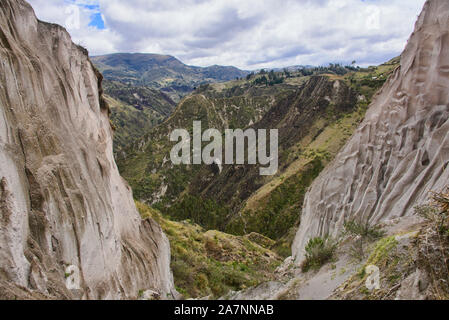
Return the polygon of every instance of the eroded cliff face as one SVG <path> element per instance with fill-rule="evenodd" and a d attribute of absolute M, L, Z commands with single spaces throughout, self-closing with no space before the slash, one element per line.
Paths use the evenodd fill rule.
<path fill-rule="evenodd" d="M 310 238 L 325 235 L 337 236 L 342 229 L 345 221 L 355 219 L 365 223 L 376 224 L 382 221 L 413 215 L 415 205 L 426 201 L 430 191 L 440 191 L 449 183 L 449 65 L 449 0 L 428 0 L 419 18 L 414 31 L 401 58 L 401 65 L 390 78 L 374 100 L 363 122 L 354 135 L 335 160 L 319 177 L 312 185 L 305 199 L 301 224 L 294 243 L 293 252 L 298 263 L 304 258 L 304 248 Z"/>
<path fill-rule="evenodd" d="M 164 299 L 175 294 L 170 268 L 170 251 L 168 241 L 158 224 L 151 220 L 142 221 L 135 207 L 130 189 L 120 176 L 113 158 L 112 133 L 107 106 L 102 99 L 101 76 L 92 65 L 85 50 L 72 43 L 70 36 L 62 27 L 38 21 L 31 7 L 24 0 L 1 0 L 0 5 L 0 298 L 56 298 L 117 299 L 136 298 L 140 290 L 154 290 Z"/>

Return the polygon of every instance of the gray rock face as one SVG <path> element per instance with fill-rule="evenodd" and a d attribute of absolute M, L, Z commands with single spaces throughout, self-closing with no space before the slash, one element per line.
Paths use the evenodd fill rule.
<path fill-rule="evenodd" d="M 449 66 L 449 0 L 429 0 L 425 5 L 423 11 L 418 20 L 414 31 L 401 58 L 401 66 L 395 72 L 375 98 L 363 122 L 348 143 L 336 158 L 312 185 L 305 198 L 301 224 L 294 243 L 293 250 L 297 263 L 304 259 L 304 248 L 311 237 L 328 235 L 336 236 L 341 231 L 345 220 L 356 218 L 363 222 L 374 224 L 387 220 L 414 214 L 413 206 L 428 199 L 429 191 L 441 191 L 449 182 Z"/>
<path fill-rule="evenodd" d="M 112 131 L 109 120 L 109 110 L 102 97 L 101 76 L 92 65 L 85 50 L 73 44 L 69 35 L 62 27 L 38 21 L 31 7 L 24 0 L 1 0 L 0 5 L 0 298 L 59 298 L 116 299 L 137 298 L 139 291 L 153 290 L 165 298 L 176 294 L 170 269 L 170 254 L 169 243 L 158 224 L 150 220 L 142 222 L 134 204 L 130 189 L 120 176 L 113 158 L 112 145 Z"/>
<path fill-rule="evenodd" d="M 402 281 L 401 286 L 396 295 L 396 300 L 426 300 L 427 298 L 426 291 L 429 286 L 429 278 L 427 274 L 421 270 L 417 269 L 416 271 L 404 280 Z"/>

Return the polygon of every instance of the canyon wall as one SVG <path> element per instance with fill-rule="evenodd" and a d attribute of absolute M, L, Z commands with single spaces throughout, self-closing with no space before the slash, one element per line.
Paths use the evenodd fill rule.
<path fill-rule="evenodd" d="M 170 250 L 168 241 L 158 224 L 151 220 L 142 221 L 135 207 L 130 188 L 120 176 L 113 157 L 111 128 L 108 107 L 102 98 L 101 75 L 93 66 L 85 49 L 74 44 L 64 28 L 37 20 L 31 6 L 22 0 L 1 0 L 0 5 L 0 298 L 120 299 L 137 298 L 140 292 L 151 290 L 162 299 L 176 296 L 170 269 Z"/>
<path fill-rule="evenodd" d="M 309 189 L 304 202 L 301 223 L 293 247 L 293 253 L 298 263 L 304 259 L 304 249 L 308 241 L 313 237 L 330 235 L 336 238 L 342 230 L 345 221 L 356 219 L 360 222 L 374 225 L 383 221 L 415 214 L 414 206 L 427 200 L 431 191 L 442 191 L 449 183 L 449 0 L 428 0 L 416 24 L 415 29 L 401 57 L 401 64 L 374 99 L 363 122 L 350 140 L 336 158 L 322 173 Z"/>

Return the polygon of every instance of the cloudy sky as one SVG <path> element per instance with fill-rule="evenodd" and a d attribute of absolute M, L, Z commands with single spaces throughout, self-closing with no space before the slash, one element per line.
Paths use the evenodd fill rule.
<path fill-rule="evenodd" d="M 64 25 L 72 35 L 74 41 L 88 48 L 91 56 L 119 52 L 134 52 L 157 53 L 173 55 L 187 64 L 205 66 L 216 64 L 223 65 L 233 65 L 247 70 L 295 65 L 322 65 L 330 63 L 349 63 L 354 60 L 363 66 L 382 63 L 400 54 L 404 47 L 425 0 L 125 0 L 28 0 L 33 6 L 39 19 Z"/>

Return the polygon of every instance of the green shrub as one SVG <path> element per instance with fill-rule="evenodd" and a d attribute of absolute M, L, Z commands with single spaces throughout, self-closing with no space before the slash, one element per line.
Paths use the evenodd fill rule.
<path fill-rule="evenodd" d="M 308 243 L 305 249 L 306 251 L 306 259 L 302 266 L 302 271 L 307 272 L 312 269 L 315 270 L 319 270 L 323 265 L 332 260 L 332 259 L 337 248 L 337 244 L 334 240 L 327 236 L 323 238 L 318 237 L 311 239 Z"/>
<path fill-rule="evenodd" d="M 203 228 L 189 220 L 178 222 L 171 221 L 157 210 L 137 201 L 137 207 L 143 219 L 151 218 L 158 220 L 160 224 L 170 241 L 171 253 L 171 266 L 177 291 L 182 294 L 185 299 L 204 297 L 211 295 L 216 298 L 223 296 L 232 290 L 236 291 L 262 283 L 273 279 L 274 270 L 280 265 L 281 259 L 277 257 L 266 248 L 261 247 L 246 237 L 236 237 L 216 232 L 206 232 Z M 275 242 L 270 239 L 262 239 L 269 244 Z M 262 236 L 252 235 L 257 238 Z"/>
<path fill-rule="evenodd" d="M 352 255 L 362 261 L 365 256 L 365 243 L 374 241 L 379 239 L 385 236 L 385 231 L 380 228 L 381 227 L 375 226 L 370 226 L 369 223 L 361 223 L 355 220 L 352 220 L 345 223 L 344 228 L 345 226 L 345 233 L 358 237 L 358 241 L 354 245 L 352 249 Z"/>
<path fill-rule="evenodd" d="M 178 221 L 189 219 L 194 223 L 199 224 L 207 230 L 223 230 L 226 219 L 230 212 L 228 208 L 212 199 L 204 199 L 200 197 L 191 195 L 185 195 L 182 200 L 170 207 L 164 209 L 164 213 L 171 218 Z"/>
<path fill-rule="evenodd" d="M 354 220 L 353 220 L 346 222 L 344 226 L 346 231 L 354 235 L 358 235 L 364 238 L 371 240 L 376 240 L 381 238 L 386 235 L 385 234 L 385 230 L 384 232 L 379 226 L 370 226 L 367 222 L 366 224 L 360 223 Z"/>
<path fill-rule="evenodd" d="M 415 207 L 415 212 L 419 215 L 423 217 L 434 226 L 441 235 L 449 236 L 449 188 L 447 191 L 438 193 L 433 193 L 432 198 L 432 202 L 429 204 Z"/>

